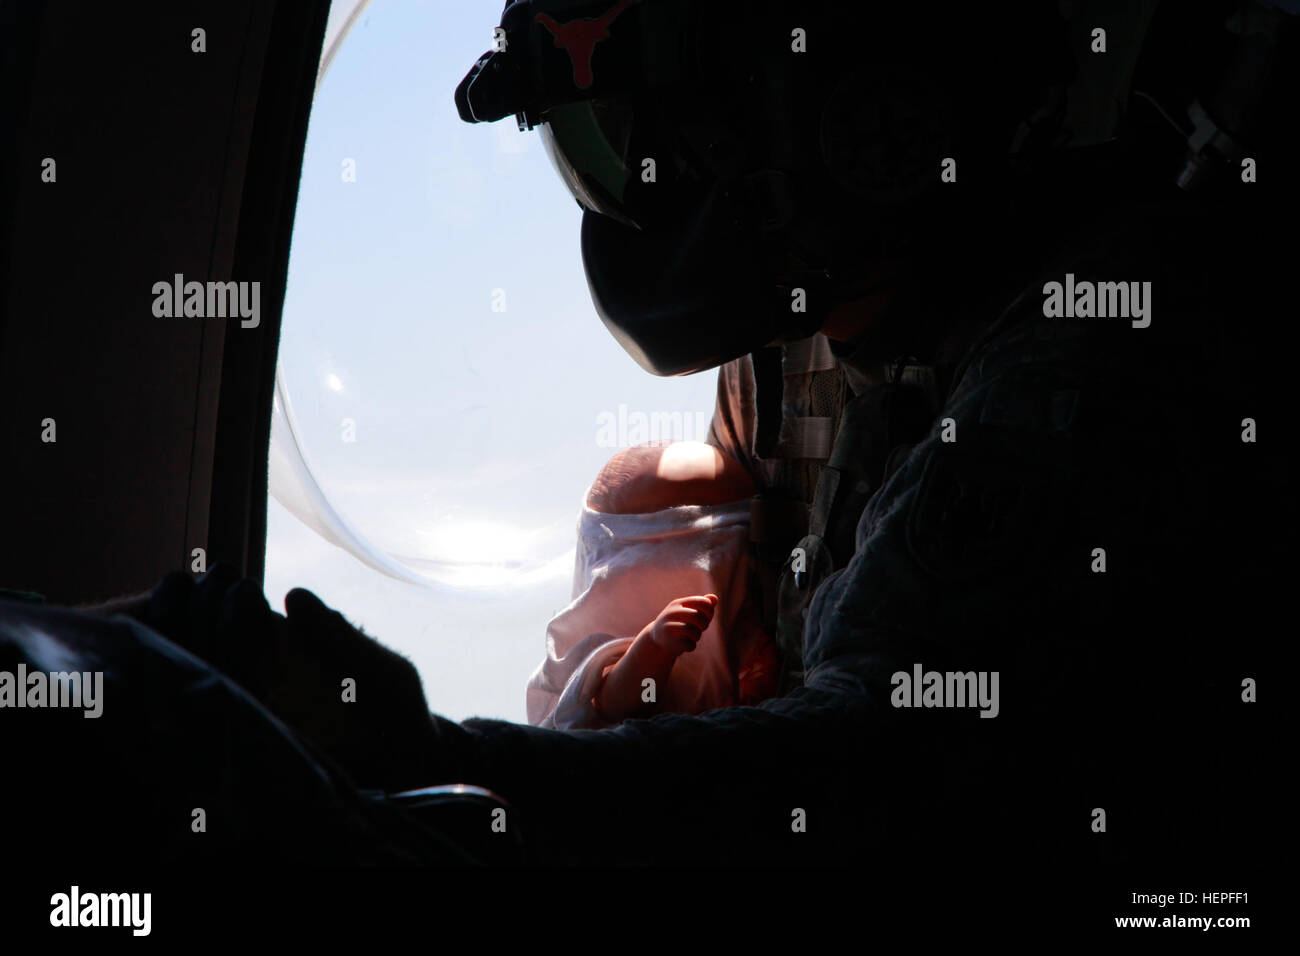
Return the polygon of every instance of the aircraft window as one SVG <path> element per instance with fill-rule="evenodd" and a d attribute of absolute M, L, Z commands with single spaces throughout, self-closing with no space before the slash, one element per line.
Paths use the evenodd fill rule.
<path fill-rule="evenodd" d="M 715 373 L 661 380 L 642 371 L 607 334 L 590 301 L 579 253 L 580 210 L 556 177 L 536 132 L 520 133 L 511 121 L 472 127 L 459 122 L 451 95 L 467 64 L 492 45 L 477 5 L 338 1 L 333 4 L 301 177 L 280 346 L 272 440 L 265 592 L 277 610 L 290 587 L 302 586 L 412 660 L 420 671 L 431 708 L 456 719 L 476 715 L 524 720 L 524 683 L 543 656 L 546 623 L 570 598 L 576 516 L 587 486 L 617 447 L 645 439 L 637 426 L 647 422 L 665 438 L 704 439 L 713 405 Z"/>

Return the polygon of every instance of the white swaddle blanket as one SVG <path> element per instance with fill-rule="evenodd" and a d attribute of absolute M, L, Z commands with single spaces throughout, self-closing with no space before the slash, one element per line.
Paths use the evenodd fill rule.
<path fill-rule="evenodd" d="M 693 651 L 678 657 L 666 688 L 656 689 L 661 711 L 693 713 L 734 703 L 736 691 L 734 637 L 753 617 L 743 612 L 749 568 L 749 499 L 716 506 L 682 506 L 646 514 L 607 514 L 584 508 L 579 523 L 572 602 L 548 623 L 545 658 L 527 685 L 527 713 L 530 724 L 557 729 L 597 728 L 606 725 L 591 703 L 605 668 L 620 659 L 635 637 L 675 598 L 713 593 L 720 598 L 714 617 Z"/>

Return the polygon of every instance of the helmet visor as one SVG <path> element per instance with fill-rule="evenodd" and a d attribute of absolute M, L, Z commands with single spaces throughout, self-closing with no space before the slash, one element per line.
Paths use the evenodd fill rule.
<path fill-rule="evenodd" d="M 637 228 L 641 228 L 640 216 L 631 208 L 629 187 L 635 174 L 629 164 L 628 151 L 632 136 L 632 111 L 630 107 L 608 101 L 594 100 L 562 105 L 548 110 L 538 128 L 548 156 L 560 177 L 582 207 Z"/>

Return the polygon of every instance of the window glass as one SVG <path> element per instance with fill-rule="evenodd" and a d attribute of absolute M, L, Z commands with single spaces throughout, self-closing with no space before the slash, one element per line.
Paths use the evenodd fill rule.
<path fill-rule="evenodd" d="M 616 447 L 645 439 L 637 427 L 650 421 L 665 439 L 705 438 L 717 373 L 662 380 L 643 372 L 607 334 L 590 301 L 579 252 L 580 210 L 557 178 L 536 132 L 520 133 L 512 121 L 469 127 L 457 117 L 451 93 L 472 62 L 490 46 L 495 10 L 482 5 L 376 0 L 361 10 L 330 59 L 312 111 L 297 208 L 283 323 L 271 463 L 266 592 L 276 610 L 289 588 L 302 586 L 417 664 L 432 708 L 455 719 L 476 715 L 524 720 L 524 684 L 542 658 L 547 620 L 569 602 L 576 518 L 586 487 Z M 335 3 L 330 29 L 336 37 L 354 5 Z"/>

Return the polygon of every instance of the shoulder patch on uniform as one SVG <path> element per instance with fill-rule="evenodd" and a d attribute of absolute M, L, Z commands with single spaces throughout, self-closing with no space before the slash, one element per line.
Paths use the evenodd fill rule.
<path fill-rule="evenodd" d="M 956 444 L 932 444 L 923 469 L 919 490 L 911 506 L 907 524 L 908 549 L 921 567 L 945 581 L 990 576 L 1020 561 L 1030 559 L 1034 541 L 1042 531 L 1035 526 L 1042 519 L 1047 492 L 1045 477 L 1026 457 L 999 452 L 997 442 L 980 442 L 978 448 Z"/>
<path fill-rule="evenodd" d="M 980 412 L 980 424 L 1047 432 L 1067 432 L 1074 422 L 1079 400 L 1079 389 L 1066 386 L 1057 370 L 1025 365 L 1002 373 L 990 387 Z"/>

